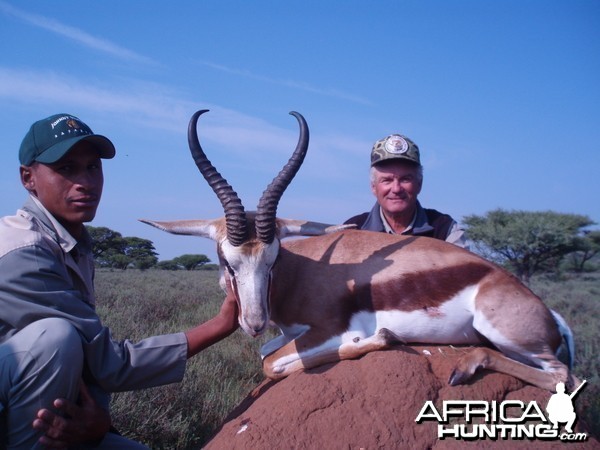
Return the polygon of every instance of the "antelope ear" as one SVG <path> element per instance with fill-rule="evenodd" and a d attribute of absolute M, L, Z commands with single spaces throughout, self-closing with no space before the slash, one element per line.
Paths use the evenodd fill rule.
<path fill-rule="evenodd" d="M 355 228 L 356 224 L 338 225 L 334 225 L 308 221 L 277 218 L 277 223 L 278 233 L 280 240 L 288 236 L 316 236 L 333 233 L 339 231 L 347 229 Z"/>
<path fill-rule="evenodd" d="M 209 220 L 189 220 L 167 221 L 155 221 L 143 219 L 139 219 L 139 221 L 155 227 L 164 231 L 174 234 L 199 236 L 211 239 L 218 242 L 219 240 L 219 236 L 225 236 L 225 222 L 223 218 L 219 219 Z"/>

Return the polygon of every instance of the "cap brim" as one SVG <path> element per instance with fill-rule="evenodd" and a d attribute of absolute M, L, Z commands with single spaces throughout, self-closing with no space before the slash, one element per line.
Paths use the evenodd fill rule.
<path fill-rule="evenodd" d="M 389 156 L 371 163 L 371 167 L 376 166 L 387 162 L 394 161 L 399 161 L 411 163 L 414 165 L 419 166 L 421 165 L 420 162 L 415 160 L 415 159 L 402 155 L 396 155 L 392 156 Z"/>
<path fill-rule="evenodd" d="M 115 147 L 109 139 L 101 135 L 86 135 L 65 140 L 50 147 L 35 158 L 35 161 L 48 164 L 56 162 L 68 153 L 74 145 L 81 141 L 87 141 L 93 144 L 96 149 L 98 150 L 100 158 L 106 159 L 110 159 L 114 157 L 116 153 Z"/>

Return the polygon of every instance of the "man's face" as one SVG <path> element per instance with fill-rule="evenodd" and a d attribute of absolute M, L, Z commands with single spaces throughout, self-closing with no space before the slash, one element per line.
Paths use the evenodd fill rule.
<path fill-rule="evenodd" d="M 416 165 L 397 161 L 390 161 L 377 165 L 373 168 L 374 171 L 371 185 L 372 191 L 376 197 L 386 216 L 392 216 L 413 213 L 422 185 L 422 180 L 420 176 L 419 169 Z"/>
<path fill-rule="evenodd" d="M 78 238 L 83 228 L 83 223 L 93 220 L 101 197 L 103 186 L 103 179 L 102 164 L 97 151 L 93 145 L 85 141 L 80 141 L 60 160 L 51 164 L 33 163 L 30 167 L 21 166 L 21 180 L 26 189 L 39 199 L 44 206 L 74 237 Z"/>

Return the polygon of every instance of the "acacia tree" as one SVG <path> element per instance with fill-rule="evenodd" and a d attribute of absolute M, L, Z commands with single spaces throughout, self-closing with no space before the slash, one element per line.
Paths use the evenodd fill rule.
<path fill-rule="evenodd" d="M 92 239 L 93 244 L 92 249 L 96 265 L 103 267 L 107 267 L 125 269 L 131 265 L 143 270 L 156 265 L 158 258 L 152 241 L 136 237 L 124 237 L 118 232 L 112 230 L 106 227 L 97 227 L 87 226 L 87 229 Z"/>
<path fill-rule="evenodd" d="M 210 262 L 210 259 L 206 255 L 202 254 L 185 254 L 172 259 L 176 264 L 181 265 L 184 269 L 189 270 L 193 270 L 200 266 L 201 266 Z"/>
<path fill-rule="evenodd" d="M 573 268 L 577 272 L 583 272 L 586 264 L 590 260 L 595 256 L 600 253 L 600 233 L 599 229 L 594 231 L 588 231 L 584 232 L 583 236 L 578 237 L 575 242 L 576 250 L 568 256 Z"/>
<path fill-rule="evenodd" d="M 96 265 L 100 267 L 118 267 L 114 264 L 116 255 L 125 255 L 125 250 L 126 242 L 120 233 L 105 227 L 100 227 L 86 226 L 93 243 L 92 251 Z M 117 258 L 119 267 L 124 265 L 127 266 L 121 257 Z"/>
<path fill-rule="evenodd" d="M 152 241 L 136 237 L 125 237 L 126 244 L 124 250 L 124 254 L 131 259 L 136 268 L 143 270 L 152 267 L 157 264 L 158 258 Z"/>
<path fill-rule="evenodd" d="M 551 269 L 556 269 L 562 258 L 567 254 L 577 250 L 577 239 L 584 233 L 583 228 L 595 224 L 589 217 L 581 215 L 556 213 L 551 211 L 542 212 L 510 211 L 498 209 L 489 212 L 484 216 L 471 215 L 463 218 L 469 239 L 473 241 L 476 249 L 487 258 L 499 263 L 507 265 L 521 280 L 528 282 L 534 273 Z"/>

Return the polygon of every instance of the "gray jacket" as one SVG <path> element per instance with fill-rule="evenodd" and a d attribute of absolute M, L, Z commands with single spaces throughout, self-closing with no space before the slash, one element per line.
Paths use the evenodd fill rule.
<path fill-rule="evenodd" d="M 87 382 L 98 385 L 105 392 L 113 392 L 146 388 L 181 381 L 184 374 L 187 356 L 187 342 L 184 332 L 147 338 L 136 343 L 126 340 L 119 342 L 112 339 L 110 330 L 103 325 L 95 310 L 95 301 L 93 285 L 93 263 L 89 234 L 78 243 L 34 197 L 30 197 L 22 209 L 18 210 L 16 215 L 0 218 L 0 345 L 20 329 L 37 320 L 50 317 L 64 318 L 73 324 L 79 332 L 84 350 Z"/>

